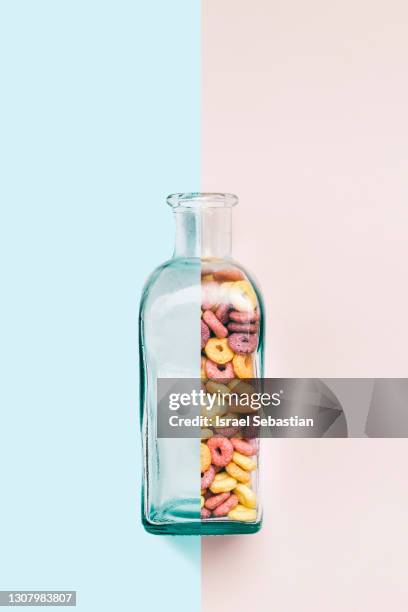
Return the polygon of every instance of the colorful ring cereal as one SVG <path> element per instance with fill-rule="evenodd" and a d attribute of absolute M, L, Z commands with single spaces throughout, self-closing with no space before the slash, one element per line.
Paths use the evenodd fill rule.
<path fill-rule="evenodd" d="M 232 311 L 229 314 L 229 318 L 233 321 L 237 323 L 251 323 L 259 321 L 260 317 L 260 314 L 258 310 L 248 312 Z"/>
<path fill-rule="evenodd" d="M 216 517 L 220 517 L 228 515 L 229 512 L 238 505 L 238 498 L 236 495 L 232 493 L 225 502 L 224 502 L 218 506 L 217 506 L 213 512 L 213 516 Z"/>
<path fill-rule="evenodd" d="M 255 333 L 258 331 L 258 327 L 259 327 L 257 323 L 240 323 L 232 322 L 227 325 L 229 331 L 233 332 L 246 333 Z"/>
<path fill-rule="evenodd" d="M 231 461 L 225 468 L 227 472 L 231 477 L 240 482 L 245 483 L 249 482 L 250 480 L 250 474 L 246 471 L 238 466 L 238 465 Z"/>
<path fill-rule="evenodd" d="M 257 466 L 256 462 L 249 457 L 236 451 L 234 451 L 233 456 L 233 462 L 244 470 L 248 472 L 250 472 L 257 468 L 255 467 Z"/>
<path fill-rule="evenodd" d="M 216 474 L 214 479 L 210 486 L 210 491 L 215 494 L 229 492 L 235 488 L 238 483 L 236 479 L 230 476 L 225 472 L 221 472 Z"/>
<path fill-rule="evenodd" d="M 228 322 L 229 318 L 229 312 L 230 308 L 229 304 L 220 304 L 217 309 L 215 313 L 216 317 L 225 325 Z"/>
<path fill-rule="evenodd" d="M 257 510 L 248 508 L 240 504 L 239 503 L 236 507 L 231 510 L 228 514 L 228 518 L 239 521 L 251 522 L 256 521 L 257 515 Z"/>
<path fill-rule="evenodd" d="M 235 355 L 232 362 L 235 375 L 241 379 L 246 378 L 254 378 L 253 360 L 251 354 L 247 354 L 245 355 Z"/>
<path fill-rule="evenodd" d="M 201 370 L 200 375 L 201 379 L 206 379 L 207 376 L 206 375 L 205 367 L 207 359 L 205 357 L 201 357 Z"/>
<path fill-rule="evenodd" d="M 229 439 L 225 437 L 218 437 L 216 436 L 209 439 L 207 443 L 209 449 L 211 454 L 211 460 L 213 465 L 218 466 L 224 467 L 228 465 L 231 461 L 234 451 L 233 446 Z"/>
<path fill-rule="evenodd" d="M 200 445 L 200 461 L 201 473 L 202 473 L 206 472 L 209 468 L 211 464 L 211 454 L 209 449 L 207 445 L 202 443 Z"/>
<path fill-rule="evenodd" d="M 201 440 L 206 440 L 213 436 L 213 432 L 211 429 L 207 428 L 201 428 Z"/>
<path fill-rule="evenodd" d="M 201 320 L 201 351 L 205 346 L 210 337 L 210 332 L 209 328 L 203 320 Z"/>
<path fill-rule="evenodd" d="M 238 395 L 242 394 L 246 394 L 250 395 L 251 393 L 255 392 L 255 388 L 249 383 L 242 379 L 233 379 L 233 380 L 229 382 L 227 386 L 231 391 L 232 392 L 237 393 Z"/>
<path fill-rule="evenodd" d="M 210 411 L 210 402 L 201 409 L 208 419 L 206 428 L 202 430 L 200 453 L 201 475 L 201 520 L 222 518 L 238 521 L 255 521 L 257 516 L 257 499 L 251 485 L 251 472 L 258 467 L 254 457 L 257 453 L 257 447 L 247 437 L 252 434 L 239 425 L 218 427 L 216 417 L 220 416 L 236 418 L 248 411 L 248 406 L 240 403 L 241 394 L 251 394 L 255 389 L 251 381 L 256 375 L 255 369 L 257 361 L 253 358 L 259 343 L 260 314 L 257 295 L 251 283 L 239 269 L 228 265 L 217 270 L 205 264 L 202 268 L 201 355 L 201 368 L 202 388 L 206 393 L 217 394 L 218 399 Z M 235 394 L 226 407 L 221 401 L 221 396 Z"/>
<path fill-rule="evenodd" d="M 208 327 L 212 330 L 217 338 L 225 338 L 228 334 L 228 330 L 211 310 L 206 310 L 203 314 L 203 320 Z M 209 335 L 204 344 L 205 345 L 209 337 Z"/>
<path fill-rule="evenodd" d="M 255 453 L 256 455 L 256 450 L 252 445 L 250 442 L 237 438 L 231 438 L 231 442 L 234 448 L 234 450 L 240 453 L 249 457 L 254 455 Z"/>
<path fill-rule="evenodd" d="M 227 493 L 221 493 L 217 495 L 214 495 L 208 498 L 204 503 L 205 507 L 212 511 L 218 506 L 224 502 L 230 497 L 230 492 L 225 492 Z"/>
<path fill-rule="evenodd" d="M 220 427 L 216 426 L 215 429 L 217 433 L 228 438 L 235 435 L 240 431 L 241 427 L 238 425 L 230 425 L 232 419 L 237 419 L 239 415 L 232 413 L 228 413 L 223 416 L 223 420 L 227 423 L 225 427 Z"/>
<path fill-rule="evenodd" d="M 207 276 L 212 275 L 213 275 L 214 270 L 212 266 L 211 265 L 207 265 L 203 263 L 202 262 L 201 269 L 201 275 L 202 279 Z"/>
<path fill-rule="evenodd" d="M 247 485 L 241 483 L 233 490 L 238 499 L 240 504 L 241 504 L 248 508 L 255 509 L 257 504 L 257 498 L 255 492 L 250 489 Z"/>
<path fill-rule="evenodd" d="M 210 338 L 207 342 L 205 346 L 205 352 L 208 358 L 214 362 L 218 364 L 223 364 L 227 363 L 233 359 L 234 353 L 230 348 L 228 340 L 225 337 L 224 339 Z"/>
<path fill-rule="evenodd" d="M 210 510 L 206 509 L 208 508 L 203 507 L 201 510 L 201 519 L 206 519 L 210 518 L 211 514 Z"/>
<path fill-rule="evenodd" d="M 214 480 L 215 475 L 216 475 L 215 471 L 214 466 L 210 465 L 210 467 L 203 474 L 201 478 L 201 489 L 205 489 L 211 486 Z"/>
<path fill-rule="evenodd" d="M 231 302 L 235 309 L 241 312 L 251 312 L 256 308 L 257 304 L 257 297 L 255 292 L 252 286 L 248 281 L 244 280 L 240 280 L 235 282 L 231 292 Z"/>
<path fill-rule="evenodd" d="M 226 268 L 224 269 L 220 269 L 213 272 L 214 280 L 221 282 L 228 281 L 237 281 L 244 280 L 244 275 L 239 269 L 235 268 Z"/>
<path fill-rule="evenodd" d="M 206 383 L 205 388 L 209 393 L 214 393 L 212 394 L 218 393 L 222 395 L 226 395 L 230 394 L 230 390 L 228 386 L 224 384 L 219 381 L 211 380 L 210 380 Z"/>
<path fill-rule="evenodd" d="M 254 334 L 233 333 L 228 337 L 227 341 L 230 348 L 233 353 L 244 354 L 252 353 L 256 350 L 258 343 L 258 336 Z M 211 340 L 211 338 L 207 343 L 206 347 Z M 207 352 L 206 349 L 207 356 L 209 356 Z"/>
<path fill-rule="evenodd" d="M 206 374 L 208 378 L 217 380 L 222 379 L 230 379 L 234 377 L 234 371 L 233 366 L 231 362 L 224 364 L 220 364 L 214 363 L 211 359 L 207 359 L 205 368 Z"/>

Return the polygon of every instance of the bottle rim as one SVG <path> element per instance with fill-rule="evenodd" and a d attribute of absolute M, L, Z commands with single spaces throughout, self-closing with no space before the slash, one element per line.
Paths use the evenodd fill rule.
<path fill-rule="evenodd" d="M 178 193 L 170 194 L 166 199 L 167 204 L 174 209 L 185 209 L 190 210 L 206 208 L 231 208 L 238 204 L 239 199 L 236 195 L 231 193 L 211 192 L 187 192 L 185 193 Z"/>

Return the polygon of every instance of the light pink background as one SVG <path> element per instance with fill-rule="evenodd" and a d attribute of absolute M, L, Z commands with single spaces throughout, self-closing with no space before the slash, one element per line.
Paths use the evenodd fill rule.
<path fill-rule="evenodd" d="M 308 0 L 203 0 L 203 191 L 235 191 L 242 201 L 234 213 L 234 255 L 260 279 L 267 308 L 267 374 L 273 376 L 366 377 L 408 377 L 408 295 L 406 277 L 408 254 L 408 3 L 402 0 Z M 262 472 L 265 522 L 259 536 L 203 539 L 203 611 L 240 610 L 291 612 L 407 611 L 408 607 L 408 489 L 407 484 L 408 440 L 358 440 L 264 441 Z"/>

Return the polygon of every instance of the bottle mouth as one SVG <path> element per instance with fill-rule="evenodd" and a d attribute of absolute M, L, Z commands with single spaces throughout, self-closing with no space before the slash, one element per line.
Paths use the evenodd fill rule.
<path fill-rule="evenodd" d="M 195 210 L 207 208 L 231 208 L 237 204 L 239 200 L 236 195 L 229 193 L 189 192 L 191 193 L 177 193 L 169 195 L 166 199 L 167 204 L 175 210 Z"/>

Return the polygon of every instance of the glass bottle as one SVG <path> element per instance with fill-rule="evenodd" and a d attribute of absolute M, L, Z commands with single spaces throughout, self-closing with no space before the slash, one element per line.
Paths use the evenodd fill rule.
<path fill-rule="evenodd" d="M 145 529 L 153 534 L 204 535 L 254 533 L 260 529 L 262 517 L 258 491 L 258 440 L 245 440 L 242 433 L 233 428 L 212 426 L 217 412 L 226 418 L 237 416 L 239 409 L 200 407 L 210 422 L 210 427 L 204 427 L 198 437 L 184 438 L 160 438 L 157 434 L 158 395 L 156 382 L 160 379 L 201 379 L 203 388 L 218 384 L 229 393 L 246 385 L 245 379 L 263 377 L 263 352 L 264 318 L 261 294 L 254 280 L 245 269 L 231 258 L 231 227 L 232 207 L 238 203 L 238 198 L 232 194 L 210 193 L 187 193 L 170 195 L 166 201 L 173 209 L 176 227 L 176 239 L 173 257 L 155 270 L 146 282 L 141 299 L 139 319 L 140 365 L 140 398 L 143 457 L 142 520 Z M 233 452 L 241 467 L 231 460 Z"/>

